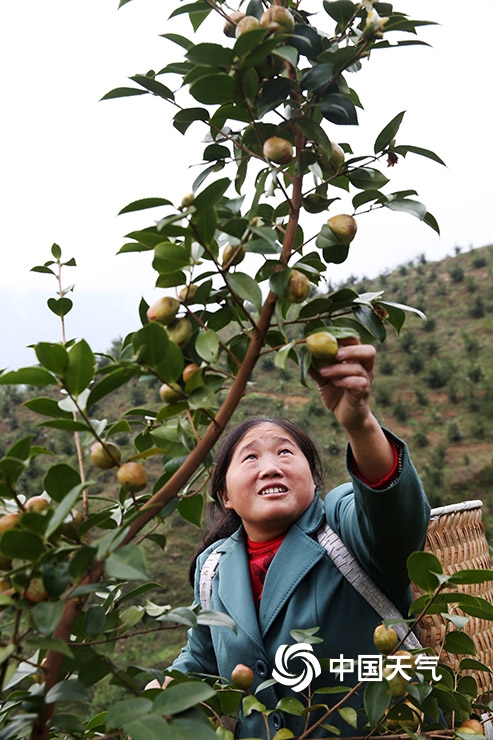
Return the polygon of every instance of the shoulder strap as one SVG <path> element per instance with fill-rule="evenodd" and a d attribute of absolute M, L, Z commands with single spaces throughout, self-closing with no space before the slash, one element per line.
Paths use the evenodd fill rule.
<path fill-rule="evenodd" d="M 383 619 L 403 619 L 402 615 L 385 593 L 377 586 L 359 562 L 349 551 L 344 543 L 326 522 L 319 530 L 317 534 L 318 542 L 322 545 L 333 562 L 343 575 Z M 407 649 L 418 649 L 423 647 L 414 634 L 410 633 L 405 640 L 404 644 Z M 401 640 L 408 631 L 406 625 L 402 623 L 397 623 L 392 625 Z"/>
<path fill-rule="evenodd" d="M 212 591 L 212 580 L 218 565 L 221 554 L 220 548 L 216 548 L 209 554 L 202 567 L 200 574 L 199 592 L 201 608 L 204 609 L 209 609 L 210 607 Z"/>

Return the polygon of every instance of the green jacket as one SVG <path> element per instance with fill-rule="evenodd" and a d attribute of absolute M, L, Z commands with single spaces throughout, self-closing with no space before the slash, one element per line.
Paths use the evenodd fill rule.
<path fill-rule="evenodd" d="M 405 444 L 394 438 L 401 448 L 402 469 L 397 481 L 385 490 L 371 490 L 351 473 L 352 483 L 343 484 L 329 492 L 324 501 L 317 495 L 310 506 L 291 527 L 268 569 L 258 616 L 252 599 L 249 571 L 242 527 L 230 537 L 213 545 L 200 556 L 196 570 L 195 591 L 197 603 L 200 569 L 211 550 L 219 546 L 222 553 L 212 584 L 211 609 L 226 612 L 237 623 L 237 635 L 230 628 L 201 626 L 189 631 L 187 644 L 170 668 L 186 673 L 201 673 L 223 677 L 228 682 L 235 664 L 242 663 L 251 667 L 255 676 L 252 693 L 259 684 L 271 678 L 278 646 L 295 644 L 290 630 L 320 628 L 316 635 L 324 640 L 313 645 L 313 651 L 318 660 L 343 657 L 355 659 L 361 655 L 376 655 L 372 632 L 382 619 L 344 578 L 316 539 L 316 533 L 325 518 L 378 584 L 405 616 L 411 600 L 406 561 L 410 553 L 423 547 L 429 516 L 429 507 L 420 480 L 410 459 Z M 265 738 L 266 732 L 262 717 L 255 711 L 247 717 L 240 717 L 236 737 Z M 342 677 L 326 670 L 311 682 L 311 690 L 327 686 L 350 686 L 357 683 L 357 667 Z M 273 711 L 280 698 L 290 696 L 302 701 L 304 696 L 278 683 L 259 692 L 257 698 Z M 303 730 L 304 719 L 274 710 L 269 716 L 270 737 L 281 727 L 289 727 L 296 736 Z M 339 727 L 343 735 L 356 735 L 355 729 L 335 714 L 327 721 Z M 328 694 L 315 697 L 317 701 L 333 704 L 341 695 Z M 301 673 L 304 665 L 294 659 L 289 665 L 289 672 Z M 362 694 L 358 693 L 351 704 L 357 709 L 362 706 Z M 326 732 L 318 729 L 311 737 L 323 737 Z"/>

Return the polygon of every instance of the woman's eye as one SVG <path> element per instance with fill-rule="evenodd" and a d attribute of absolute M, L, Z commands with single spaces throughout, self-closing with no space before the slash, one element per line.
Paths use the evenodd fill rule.
<path fill-rule="evenodd" d="M 280 454 L 291 454 L 291 450 L 287 448 L 285 448 L 280 451 Z"/>
<path fill-rule="evenodd" d="M 254 453 L 249 453 L 244 459 L 245 461 L 251 459 L 255 459 L 255 457 L 256 457 Z"/>

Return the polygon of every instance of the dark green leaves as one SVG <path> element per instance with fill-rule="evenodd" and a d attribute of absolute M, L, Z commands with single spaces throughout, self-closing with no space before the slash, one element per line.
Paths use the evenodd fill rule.
<path fill-rule="evenodd" d="M 375 140 L 374 149 L 375 154 L 384 150 L 392 141 L 395 137 L 398 131 L 404 116 L 405 110 L 396 116 L 380 133 Z"/>

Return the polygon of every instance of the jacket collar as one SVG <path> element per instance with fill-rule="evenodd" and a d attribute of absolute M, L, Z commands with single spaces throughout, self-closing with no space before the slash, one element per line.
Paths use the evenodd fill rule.
<path fill-rule="evenodd" d="M 221 545 L 220 577 L 218 594 L 229 614 L 237 624 L 263 650 L 263 638 L 283 606 L 311 568 L 325 556 L 325 551 L 311 535 L 320 527 L 324 520 L 324 510 L 322 502 L 317 493 L 312 503 L 291 527 L 271 564 L 267 574 L 258 618 L 252 597 L 248 562 L 244 540 L 244 532 L 242 527 Z"/>

